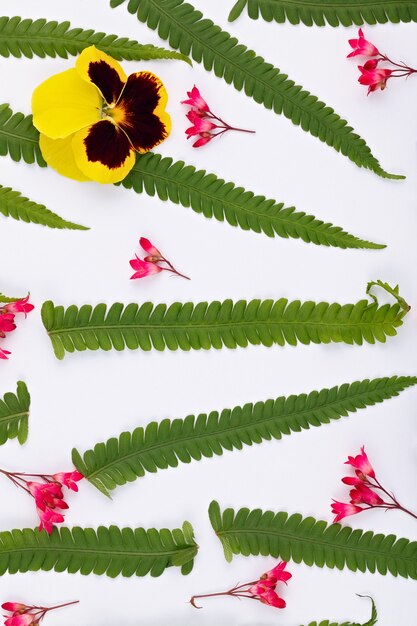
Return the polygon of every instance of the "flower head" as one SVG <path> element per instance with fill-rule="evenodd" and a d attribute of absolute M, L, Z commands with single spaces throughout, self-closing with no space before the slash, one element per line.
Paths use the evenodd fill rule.
<path fill-rule="evenodd" d="M 149 239 L 141 237 L 138 242 L 142 248 L 148 255 L 142 260 L 136 254 L 134 259 L 130 260 L 130 264 L 135 273 L 131 276 L 131 280 L 138 279 L 157 274 L 165 270 L 183 278 L 189 279 L 188 277 L 178 272 L 169 260 L 164 257 L 157 247 L 153 245 Z"/>
<path fill-rule="evenodd" d="M 379 51 L 372 43 L 365 39 L 362 28 L 358 30 L 358 38 L 349 40 L 350 45 L 353 49 L 351 53 L 347 55 L 348 58 L 360 55 L 370 57 L 379 55 Z"/>
<path fill-rule="evenodd" d="M 3 616 L 6 618 L 5 622 L 5 626 L 29 626 L 32 624 L 35 626 L 40 623 L 48 612 L 78 603 L 78 601 L 74 602 L 71 602 L 52 607 L 29 606 L 21 603 L 11 602 L 7 602 L 2 605 L 3 610 L 12 614 L 10 616 Z"/>
<path fill-rule="evenodd" d="M 384 500 L 374 491 L 367 486 L 363 484 L 356 487 L 358 488 L 350 490 L 350 495 L 351 503 L 359 505 L 360 504 L 366 504 L 372 506 L 377 506 L 383 504 Z"/>
<path fill-rule="evenodd" d="M 366 453 L 363 445 L 360 454 L 354 457 L 350 455 L 345 463 L 351 466 L 360 473 L 360 475 L 367 477 L 375 478 L 375 473 Z"/>
<path fill-rule="evenodd" d="M 61 174 L 78 181 L 93 180 L 102 183 L 116 183 L 126 177 L 135 163 L 137 153 L 146 153 L 166 139 L 171 129 L 171 120 L 165 109 L 167 101 L 167 92 L 161 80 L 152 72 L 142 71 L 127 76 L 119 63 L 92 45 L 81 53 L 74 68 L 53 76 L 37 87 L 32 97 L 33 120 L 35 126 L 40 132 L 40 145 L 43 156 L 47 163 Z"/>
<path fill-rule="evenodd" d="M 0 314 L 0 337 L 3 338 L 5 337 L 7 333 L 11 332 L 17 328 L 14 322 L 15 317 L 13 313 L 6 313 Z"/>
<path fill-rule="evenodd" d="M 28 302 L 30 295 L 26 296 L 26 297 L 11 303 L 6 303 L 3 307 L 6 313 L 16 314 L 19 313 L 24 313 L 25 317 L 27 317 L 27 314 L 33 310 L 35 306 Z"/>
<path fill-rule="evenodd" d="M 182 104 L 188 105 L 202 112 L 210 112 L 210 109 L 207 103 L 203 98 L 200 93 L 199 89 L 194 85 L 191 91 L 187 92 L 188 98 L 187 100 L 182 101 Z"/>
<path fill-rule="evenodd" d="M 58 483 L 64 486 L 73 491 L 78 492 L 78 486 L 79 485 L 75 484 L 84 478 L 83 474 L 77 471 L 71 472 L 63 472 L 57 473 L 53 475 L 53 479 Z"/>
<path fill-rule="evenodd" d="M 366 64 L 363 66 L 359 66 L 359 68 L 361 75 L 358 80 L 360 84 L 368 86 L 368 95 L 373 92 L 379 89 L 384 90 L 386 86 L 388 79 L 393 75 L 393 70 L 384 68 L 372 68 L 371 64 L 367 69 Z"/>
<path fill-rule="evenodd" d="M 345 503 L 339 502 L 334 500 L 332 504 L 332 511 L 336 516 L 334 519 L 334 523 L 336 523 L 348 516 L 354 515 L 363 511 L 362 508 L 351 503 Z"/>
<path fill-rule="evenodd" d="M 0 359 L 3 360 L 7 360 L 9 355 L 11 354 L 11 352 L 0 348 Z"/>
<path fill-rule="evenodd" d="M 135 271 L 133 275 L 131 276 L 131 280 L 138 279 L 157 274 L 163 271 L 163 268 L 159 266 L 154 262 L 148 261 L 143 260 L 136 256 L 136 258 L 129 261 L 131 266 Z"/>

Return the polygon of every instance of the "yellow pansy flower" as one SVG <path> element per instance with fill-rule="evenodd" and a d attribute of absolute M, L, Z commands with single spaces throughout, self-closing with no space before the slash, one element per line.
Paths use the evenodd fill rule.
<path fill-rule="evenodd" d="M 92 46 L 81 52 L 74 68 L 52 76 L 35 89 L 32 99 L 33 123 L 40 132 L 40 147 L 45 161 L 62 175 L 80 181 L 96 181 L 102 183 L 115 183 L 123 180 L 133 167 L 137 153 L 146 153 L 166 139 L 171 129 L 171 120 L 165 109 L 167 101 L 167 92 L 161 80 L 153 73 L 146 71 L 137 72 L 127 77 L 120 64 L 108 55 Z"/>

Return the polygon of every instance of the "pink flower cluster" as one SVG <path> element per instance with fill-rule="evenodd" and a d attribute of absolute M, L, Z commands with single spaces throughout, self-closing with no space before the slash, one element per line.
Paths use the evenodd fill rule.
<path fill-rule="evenodd" d="M 278 595 L 276 588 L 279 583 L 286 583 L 293 575 L 289 572 L 285 570 L 287 562 L 280 562 L 271 570 L 261 576 L 258 580 L 240 585 L 237 585 L 228 591 L 209 594 L 194 595 L 189 602 L 196 608 L 202 608 L 196 605 L 196 599 L 224 596 L 229 596 L 239 598 L 245 598 L 257 600 L 266 605 L 281 609 L 286 608 L 286 603 L 284 599 Z"/>
<path fill-rule="evenodd" d="M 417 72 L 417 71 L 403 63 L 397 63 L 393 61 L 385 55 L 379 52 L 378 48 L 372 43 L 365 39 L 363 30 L 359 29 L 358 34 L 358 38 L 349 40 L 349 44 L 353 50 L 348 56 L 348 58 L 359 56 L 368 57 L 368 60 L 362 65 L 357 66 L 361 73 L 359 79 L 359 83 L 368 87 L 368 95 L 373 92 L 379 89 L 384 90 L 390 78 L 396 78 L 407 77 Z M 389 63 L 390 67 L 381 67 L 380 63 Z"/>
<path fill-rule="evenodd" d="M 334 522 L 338 522 L 348 516 L 354 515 L 369 509 L 380 508 L 387 510 L 397 509 L 406 513 L 417 519 L 416 515 L 401 505 L 392 493 L 385 489 L 379 481 L 365 451 L 362 446 L 360 454 L 354 457 L 350 455 L 345 464 L 350 465 L 354 470 L 354 475 L 343 477 L 342 482 L 352 488 L 350 491 L 350 502 L 346 503 L 333 500 L 332 511 L 335 515 Z M 384 495 L 385 499 L 380 496 Z"/>
<path fill-rule="evenodd" d="M 219 117 L 214 114 L 196 86 L 188 93 L 187 91 L 188 99 L 181 103 L 191 107 L 187 114 L 187 118 L 193 125 L 186 130 L 187 138 L 198 137 L 193 145 L 194 149 L 204 146 L 216 137 L 218 137 L 229 131 L 234 131 L 250 133 L 254 133 L 254 131 L 232 127 Z"/>
<path fill-rule="evenodd" d="M 138 242 L 147 255 L 144 259 L 140 259 L 136 254 L 134 259 L 130 260 L 130 264 L 135 273 L 131 276 L 131 280 L 138 279 L 157 274 L 163 271 L 167 271 L 190 281 L 190 279 L 176 270 L 169 260 L 167 260 L 157 248 L 147 239 L 142 237 Z"/>
<path fill-rule="evenodd" d="M 15 315 L 22 312 L 25 316 L 34 309 L 33 305 L 29 303 L 29 295 L 25 298 L 8 303 L 2 303 L 0 300 L 0 338 L 5 338 L 7 333 L 13 332 L 16 328 L 15 319 Z M 12 354 L 7 350 L 0 348 L 0 360 L 7 360 L 9 355 Z"/>
<path fill-rule="evenodd" d="M 50 607 L 33 606 L 15 602 L 7 602 L 2 605 L 2 609 L 10 614 L 9 616 L 5 615 L 5 626 L 37 626 L 49 611 L 58 609 L 78 603 L 78 601 Z"/>
<path fill-rule="evenodd" d="M 17 487 L 21 488 L 34 498 L 38 515 L 40 520 L 39 530 L 45 530 L 48 534 L 52 533 L 54 525 L 64 522 L 64 516 L 61 512 L 69 508 L 64 498 L 63 491 L 64 487 L 77 493 L 78 489 L 77 483 L 85 477 L 78 471 L 56 473 L 55 475 L 15 473 L 0 469 L 0 473 L 4 475 Z M 28 478 L 40 478 L 44 482 L 28 480 Z"/>

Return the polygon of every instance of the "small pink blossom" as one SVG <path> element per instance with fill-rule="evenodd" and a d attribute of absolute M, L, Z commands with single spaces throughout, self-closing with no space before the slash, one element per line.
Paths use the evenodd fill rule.
<path fill-rule="evenodd" d="M 23 313 L 26 317 L 28 313 L 32 311 L 34 307 L 33 305 L 29 303 L 29 294 L 27 297 L 14 301 L 5 303 L 0 301 L 0 338 L 4 338 L 6 334 L 16 330 L 15 317 L 16 314 Z M 0 360 L 7 360 L 10 352 L 0 347 Z"/>
<path fill-rule="evenodd" d="M 7 360 L 9 355 L 11 354 L 11 352 L 0 348 L 0 359 L 3 360 Z"/>
<path fill-rule="evenodd" d="M 143 250 L 148 254 L 144 259 L 140 259 L 136 254 L 134 259 L 131 259 L 129 262 L 132 268 L 136 272 L 131 276 L 131 280 L 143 278 L 157 274 L 163 271 L 166 271 L 189 280 L 191 279 L 177 271 L 169 260 L 163 256 L 161 252 L 148 239 L 141 237 L 139 243 Z"/>
<path fill-rule="evenodd" d="M 379 53 L 379 51 L 372 43 L 365 39 L 362 28 L 358 30 L 358 38 L 349 40 L 349 43 L 353 50 L 350 54 L 346 55 L 350 58 L 358 55 L 370 57 L 377 56 Z"/>
<path fill-rule="evenodd" d="M 26 318 L 28 313 L 29 313 L 34 309 L 34 305 L 29 302 L 29 295 L 24 298 L 14 302 L 8 303 L 4 306 L 4 310 L 8 313 L 14 313 L 12 314 L 20 313 L 24 313 Z"/>
<path fill-rule="evenodd" d="M 7 602 L 2 605 L 2 609 L 11 614 L 11 616 L 5 615 L 5 626 L 29 626 L 32 624 L 36 626 L 42 621 L 48 612 L 78 603 L 78 601 L 74 602 L 70 602 L 52 607 L 32 606 L 14 602 Z"/>
<path fill-rule="evenodd" d="M 384 90 L 386 86 L 388 79 L 392 76 L 393 70 L 381 68 L 371 69 L 366 69 L 365 66 L 359 66 L 359 68 L 361 75 L 358 80 L 360 84 L 368 86 L 368 95 L 373 92 L 379 89 Z"/>
<path fill-rule="evenodd" d="M 359 471 L 362 475 L 370 477 L 375 479 L 375 473 L 366 453 L 363 445 L 360 454 L 354 457 L 350 455 L 345 463 L 351 466 L 355 469 Z"/>
<path fill-rule="evenodd" d="M 35 623 L 36 617 L 34 614 L 24 614 L 13 616 L 5 620 L 5 626 L 29 626 Z"/>
<path fill-rule="evenodd" d="M 83 474 L 77 471 L 71 472 L 63 472 L 57 473 L 53 475 L 53 479 L 58 483 L 64 486 L 73 491 L 78 492 L 78 486 L 76 483 L 80 481 L 84 478 Z"/>
<path fill-rule="evenodd" d="M 352 503 L 357 505 L 362 504 L 367 504 L 371 506 L 375 506 L 383 504 L 384 500 L 375 492 L 371 489 L 365 485 L 360 485 L 355 489 L 350 490 L 350 498 Z"/>
<path fill-rule="evenodd" d="M 55 525 L 58 524 L 63 523 L 65 520 L 64 516 L 50 508 L 46 507 L 42 509 L 37 506 L 37 512 L 40 520 L 39 531 L 45 530 L 49 534 L 51 534 Z"/>
<path fill-rule="evenodd" d="M 354 515 L 363 511 L 364 510 L 360 507 L 350 503 L 344 503 L 336 501 L 333 501 L 332 506 L 332 511 L 336 516 L 334 519 L 334 523 L 336 523 L 348 516 Z"/>
<path fill-rule="evenodd" d="M 282 609 L 286 607 L 286 602 L 272 589 L 268 589 L 267 591 L 260 595 L 260 601 L 263 603 L 276 608 Z"/>
<path fill-rule="evenodd" d="M 17 328 L 14 322 L 15 317 L 14 314 L 7 313 L 0 314 L 0 337 L 3 338 L 5 337 L 7 332 L 8 333 L 13 331 Z"/>
<path fill-rule="evenodd" d="M 206 102 L 202 97 L 198 88 L 195 85 L 190 92 L 187 92 L 188 100 L 182 101 L 182 104 L 190 105 L 198 110 L 205 112 L 210 112 L 210 108 Z"/>

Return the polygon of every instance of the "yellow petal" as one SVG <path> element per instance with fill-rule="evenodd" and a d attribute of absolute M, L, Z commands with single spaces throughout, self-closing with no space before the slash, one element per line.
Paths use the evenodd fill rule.
<path fill-rule="evenodd" d="M 76 62 L 76 68 L 81 78 L 87 82 L 92 83 L 100 90 L 104 98 L 109 105 L 116 103 L 120 95 L 127 80 L 127 76 L 119 63 L 114 59 L 94 46 L 92 46 L 83 50 Z"/>
<path fill-rule="evenodd" d="M 110 120 L 102 120 L 87 128 L 74 134 L 72 144 L 75 160 L 79 169 L 90 179 L 100 183 L 117 183 L 124 179 L 133 167 L 136 161 L 136 153 L 125 133 L 121 130 Z"/>
<path fill-rule="evenodd" d="M 59 173 L 64 176 L 81 182 L 85 182 L 90 180 L 86 175 L 81 172 L 76 163 L 72 143 L 73 135 L 63 139 L 51 139 L 42 134 L 40 136 L 40 146 L 43 157 L 48 164 Z"/>

